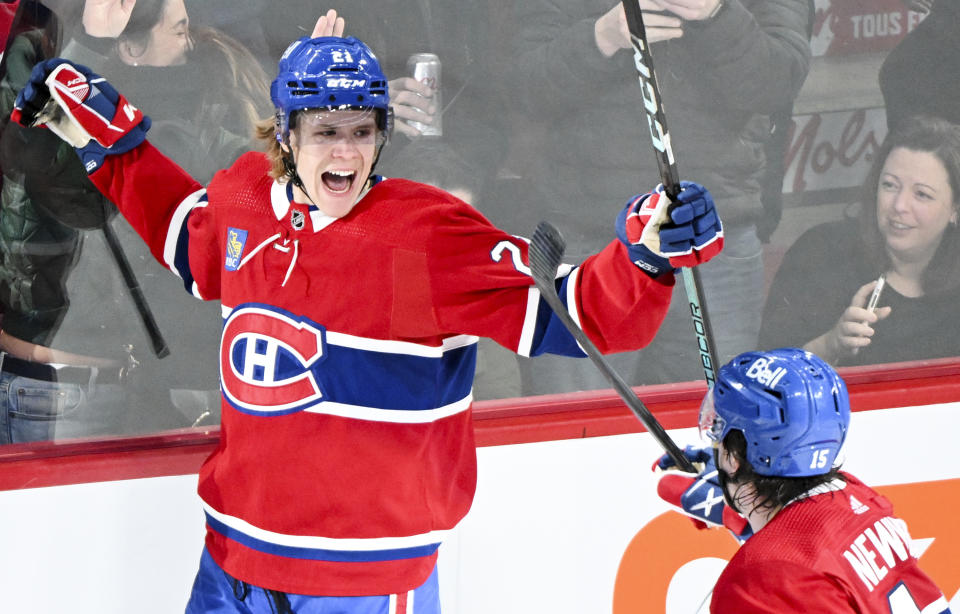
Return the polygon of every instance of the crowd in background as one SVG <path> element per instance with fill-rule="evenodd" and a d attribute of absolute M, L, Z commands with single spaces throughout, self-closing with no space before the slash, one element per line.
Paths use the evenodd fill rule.
<path fill-rule="evenodd" d="M 202 182 L 254 145 L 254 125 L 273 114 L 267 86 L 288 41 L 309 33 L 318 11 L 315 1 L 289 0 L 281 11 L 265 0 L 22 0 L 3 4 L 12 26 L 0 67 L 0 444 L 144 432 L 217 423 L 217 351 L 221 320 L 218 305 L 193 300 L 152 258 L 128 225 L 92 185 L 70 147 L 41 128 L 24 128 L 8 121 L 13 102 L 37 60 L 65 56 L 102 74 L 152 119 L 150 140 Z M 701 269 L 721 363 L 743 351 L 791 345 L 810 349 L 838 367 L 948 357 L 960 354 L 960 337 L 951 323 L 960 297 L 957 217 L 960 204 L 960 40 L 955 35 L 960 9 L 950 0 L 927 0 L 903 6 L 923 19 L 889 51 L 875 80 L 885 105 L 890 138 L 875 149 L 862 191 L 832 205 L 835 211 L 788 245 L 777 245 L 776 229 L 796 218 L 783 209 L 784 160 L 790 144 L 792 106 L 812 71 L 811 38 L 820 18 L 813 0 L 716 0 L 696 12 L 673 0 L 640 0 L 680 174 L 711 189 L 725 226 L 725 251 Z M 612 0 L 454 3 L 425 0 L 356 0 L 339 7 L 348 35 L 357 36 L 376 52 L 389 79 L 396 125 L 376 172 L 431 183 L 451 192 L 512 233 L 529 237 L 540 220 L 552 221 L 567 238 L 566 262 L 576 263 L 608 242 L 614 214 L 629 196 L 659 180 L 622 7 Z M 590 361 L 553 357 L 529 361 L 482 341 L 474 397 L 488 399 L 607 388 Z M 631 386 L 699 379 L 699 353 L 679 278 L 670 312 L 653 345 L 610 359 Z M 407 60 L 417 53 L 435 53 L 441 64 L 439 96 L 414 78 Z M 881 274 L 886 282 L 875 309 L 866 306 Z M 764 258 L 772 246 L 784 259 Z M 431 125 L 442 134 L 422 134 Z"/>

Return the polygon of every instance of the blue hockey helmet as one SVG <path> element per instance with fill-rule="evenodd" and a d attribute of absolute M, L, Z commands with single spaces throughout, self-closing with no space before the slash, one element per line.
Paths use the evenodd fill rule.
<path fill-rule="evenodd" d="M 304 109 L 369 109 L 376 112 L 378 128 L 387 136 L 391 127 L 387 80 L 374 53 L 361 41 L 353 37 L 302 37 L 287 47 L 279 62 L 277 76 L 271 84 L 271 98 L 275 107 L 277 140 L 283 144 L 286 140 L 293 114 Z"/>
<path fill-rule="evenodd" d="M 850 403 L 845 383 L 831 366 L 814 354 L 796 348 L 783 348 L 770 351 L 747 352 L 739 355 L 720 369 L 714 386 L 704 399 L 700 414 L 700 431 L 713 441 L 722 442 L 730 430 L 739 430 L 744 434 L 747 444 L 747 459 L 758 474 L 769 476 L 798 477 L 821 475 L 831 470 L 847 434 L 850 416 Z"/>

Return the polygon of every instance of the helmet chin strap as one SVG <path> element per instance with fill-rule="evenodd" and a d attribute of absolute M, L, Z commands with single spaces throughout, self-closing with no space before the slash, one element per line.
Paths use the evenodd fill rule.
<path fill-rule="evenodd" d="M 744 515 L 742 511 L 738 506 L 728 491 L 728 486 L 732 484 L 737 484 L 738 480 L 720 466 L 720 455 L 719 446 L 715 445 L 713 449 L 715 466 L 717 471 L 717 477 L 722 491 L 722 495 L 727 505 L 733 510 L 739 514 Z"/>
<path fill-rule="evenodd" d="M 317 206 L 298 173 L 292 150 L 287 141 L 280 145 L 281 151 L 281 159 L 287 175 L 292 183 L 304 193 L 312 205 Z"/>
<path fill-rule="evenodd" d="M 292 149 L 289 143 L 289 136 L 284 136 L 283 140 L 280 144 L 281 158 L 285 171 L 291 182 L 305 194 L 310 203 L 319 208 L 317 204 L 307 190 L 305 185 L 298 173 Z M 373 179 L 374 174 L 373 171 L 376 166 L 384 146 L 386 142 L 381 142 L 377 144 L 374 157 L 365 184 L 364 189 L 369 188 Z"/>

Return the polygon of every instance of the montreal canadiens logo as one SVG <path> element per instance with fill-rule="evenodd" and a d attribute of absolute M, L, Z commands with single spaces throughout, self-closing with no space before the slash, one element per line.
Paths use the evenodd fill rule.
<path fill-rule="evenodd" d="M 325 355 L 324 328 L 306 318 L 297 316 L 275 307 L 259 304 L 244 304 L 236 308 L 224 323 L 221 346 L 221 376 L 223 393 L 230 404 L 239 411 L 261 415 L 280 415 L 296 412 L 321 402 L 324 396 L 321 386 L 313 370 Z"/>

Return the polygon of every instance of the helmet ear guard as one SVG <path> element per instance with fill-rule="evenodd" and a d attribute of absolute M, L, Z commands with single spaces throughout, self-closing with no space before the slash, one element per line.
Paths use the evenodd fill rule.
<path fill-rule="evenodd" d="M 716 384 L 709 393 L 710 403 L 705 402 L 701 411 L 701 428 L 710 439 L 721 442 L 731 430 L 741 430 L 747 441 L 747 459 L 758 474 L 785 477 L 804 477 L 825 474 L 831 470 L 848 431 L 850 412 L 849 399 L 844 382 L 831 367 L 817 356 L 799 349 L 785 348 L 766 352 L 747 352 L 736 357 L 719 371 Z"/>

